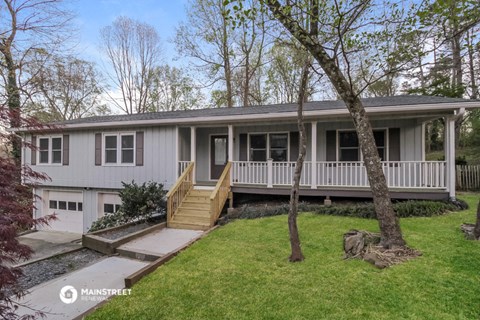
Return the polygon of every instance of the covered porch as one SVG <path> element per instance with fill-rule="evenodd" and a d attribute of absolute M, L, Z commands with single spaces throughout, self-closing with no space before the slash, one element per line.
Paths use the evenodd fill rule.
<path fill-rule="evenodd" d="M 197 185 L 214 186 L 227 163 L 231 163 L 230 176 L 231 189 L 234 193 L 287 194 L 292 184 L 298 151 L 298 134 L 295 123 L 291 122 L 273 124 L 229 124 L 225 126 L 210 127 L 194 126 L 177 128 L 177 173 L 179 177 L 188 165 L 194 162 L 193 183 Z M 424 147 L 424 119 L 412 118 L 390 120 L 376 119 L 372 121 L 373 127 L 379 153 L 382 159 L 382 166 L 393 198 L 414 199 L 446 199 L 455 197 L 454 117 L 446 117 L 445 152 L 445 161 L 425 161 Z M 308 121 L 307 126 L 307 154 L 301 179 L 301 194 L 312 196 L 355 197 L 371 197 L 366 171 L 350 121 Z"/>

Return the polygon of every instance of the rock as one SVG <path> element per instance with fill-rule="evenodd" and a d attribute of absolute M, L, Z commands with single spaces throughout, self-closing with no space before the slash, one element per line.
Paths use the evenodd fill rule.
<path fill-rule="evenodd" d="M 365 246 L 364 235 L 362 232 L 356 230 L 352 230 L 350 231 L 344 235 L 344 250 L 347 257 L 357 256 L 363 252 Z"/>
<path fill-rule="evenodd" d="M 377 256 L 375 255 L 377 254 L 371 253 L 366 253 L 363 255 L 363 259 L 366 261 L 375 265 L 378 260 Z"/>
<path fill-rule="evenodd" d="M 465 223 L 461 225 L 461 229 L 464 234 L 465 234 L 465 238 L 469 240 L 475 240 L 474 233 L 474 229 L 475 225 L 473 224 L 467 224 Z"/>
<path fill-rule="evenodd" d="M 382 269 L 387 267 L 390 265 L 387 262 L 379 260 L 378 260 L 374 263 L 375 267 L 376 267 L 380 269 Z"/>

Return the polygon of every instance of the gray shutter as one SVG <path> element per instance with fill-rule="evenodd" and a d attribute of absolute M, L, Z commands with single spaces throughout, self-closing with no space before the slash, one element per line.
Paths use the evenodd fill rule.
<path fill-rule="evenodd" d="M 102 164 L 102 134 L 100 133 L 96 133 L 95 136 L 95 166 L 101 166 Z"/>
<path fill-rule="evenodd" d="M 138 131 L 140 132 L 136 132 L 136 166 L 143 166 L 144 164 L 144 132 L 142 131 Z"/>
<path fill-rule="evenodd" d="M 388 133 L 389 131 L 389 151 L 388 149 L 389 155 L 389 161 L 400 161 L 400 128 L 389 128 Z"/>
<path fill-rule="evenodd" d="M 332 130 L 330 131 L 326 131 L 326 160 L 329 161 L 336 161 L 336 147 L 337 149 L 336 142 L 336 131 Z"/>
<path fill-rule="evenodd" d="M 247 161 L 248 159 L 248 135 L 246 134 L 240 134 L 239 137 L 239 161 Z"/>
<path fill-rule="evenodd" d="M 290 161 L 296 161 L 299 155 L 299 141 L 300 137 L 299 132 L 290 132 Z"/>
<path fill-rule="evenodd" d="M 36 165 L 37 153 L 37 136 L 33 135 L 32 134 L 31 143 L 31 165 Z"/>
<path fill-rule="evenodd" d="M 69 164 L 69 135 L 63 135 L 63 157 L 62 164 L 66 166 L 70 165 Z"/>

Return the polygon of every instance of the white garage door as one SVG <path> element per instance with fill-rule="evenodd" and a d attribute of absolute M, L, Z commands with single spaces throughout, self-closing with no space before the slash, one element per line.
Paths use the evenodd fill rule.
<path fill-rule="evenodd" d="M 44 208 L 43 212 L 46 214 L 56 214 L 57 219 L 49 223 L 49 226 L 43 229 L 49 230 L 66 231 L 76 233 L 83 233 L 83 192 L 71 192 L 49 191 L 46 197 L 44 194 Z"/>

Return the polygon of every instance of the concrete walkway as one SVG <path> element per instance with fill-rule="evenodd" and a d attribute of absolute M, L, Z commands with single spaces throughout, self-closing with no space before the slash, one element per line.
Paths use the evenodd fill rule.
<path fill-rule="evenodd" d="M 204 231 L 177 229 L 165 228 L 129 242 L 117 248 L 117 251 L 128 256 L 140 258 L 146 256 L 161 257 L 182 247 L 191 241 L 200 237 Z M 129 255 L 128 253 L 134 253 Z"/>
<path fill-rule="evenodd" d="M 30 259 L 26 261 L 21 261 L 16 264 L 21 265 L 33 261 L 46 258 L 50 256 L 82 247 L 81 242 L 81 234 L 56 231 L 36 231 L 18 237 L 19 242 L 28 246 L 34 250 L 34 253 Z"/>
<path fill-rule="evenodd" d="M 40 310 L 46 314 L 46 319 L 72 319 L 79 316 L 97 305 L 103 300 L 112 295 L 110 294 L 90 295 L 82 294 L 82 289 L 122 289 L 125 287 L 124 282 L 124 278 L 146 266 L 149 263 L 118 257 L 109 257 L 98 262 L 83 269 L 78 270 L 65 276 L 52 280 L 30 289 L 28 294 L 23 298 L 19 302 L 33 309 Z M 60 298 L 61 290 L 66 286 L 71 286 L 77 291 L 77 297 L 74 303 L 64 303 Z M 63 291 L 63 296 L 71 301 L 75 296 L 73 289 Z M 20 307 L 16 314 L 22 315 L 27 314 L 32 314 L 31 310 L 25 307 Z"/>
<path fill-rule="evenodd" d="M 83 314 L 96 306 L 111 295 L 108 291 L 101 295 L 89 295 L 81 289 L 93 290 L 98 289 L 125 289 L 125 278 L 147 266 L 148 262 L 121 257 L 108 257 L 84 268 L 29 289 L 26 295 L 19 302 L 26 305 L 18 309 L 17 313 L 21 315 L 34 313 L 30 308 L 44 312 L 47 319 L 72 319 Z M 203 231 L 186 230 L 165 228 L 120 246 L 124 251 L 142 255 L 147 254 L 160 257 L 179 249 L 202 235 Z M 43 241 L 41 234 L 32 233 L 28 238 L 37 238 L 37 240 Z M 74 302 L 69 304 L 62 301 L 60 296 L 70 301 L 75 299 L 74 291 L 77 295 Z M 64 243 L 58 236 L 58 241 Z M 65 288 L 70 285 L 73 289 Z"/>

